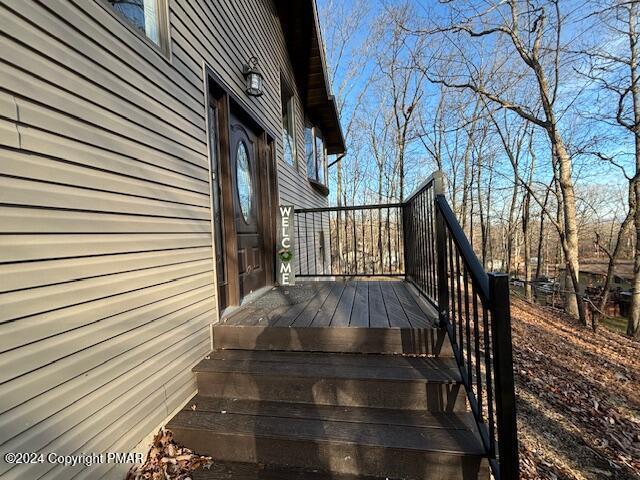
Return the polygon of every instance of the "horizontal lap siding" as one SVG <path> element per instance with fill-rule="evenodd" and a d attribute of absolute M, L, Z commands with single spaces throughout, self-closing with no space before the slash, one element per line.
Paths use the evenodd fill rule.
<path fill-rule="evenodd" d="M 81 452 L 128 451 L 196 391 L 191 367 L 210 349 L 209 325 L 216 317 L 214 293 L 203 64 L 207 64 L 275 137 L 280 202 L 308 208 L 326 205 L 326 199 L 311 188 L 305 176 L 303 108 L 296 94 L 298 169 L 283 163 L 280 130 L 280 73 L 295 85 L 275 7 L 266 0 L 232 1 L 170 0 L 171 56 L 168 60 L 142 41 L 95 0 L 44 1 L 0 0 L 0 280 L 0 453 L 12 451 Z M 44 464 L 14 467 L 1 463 L 0 478 L 118 478 L 123 469 L 105 465 L 71 470 Z M 245 96 L 241 65 L 256 54 L 265 77 L 265 96 L 256 99 Z"/>
<path fill-rule="evenodd" d="M 238 97 L 245 99 L 248 104 L 276 135 L 276 143 L 279 197 L 282 204 L 290 204 L 300 208 L 323 207 L 328 205 L 327 199 L 311 186 L 306 175 L 306 158 L 304 148 L 304 111 L 300 95 L 294 95 L 297 162 L 293 167 L 284 161 L 280 118 L 280 70 L 290 86 L 295 84 L 285 45 L 282 40 L 282 30 L 275 16 L 273 6 L 259 0 L 239 2 L 231 0 L 222 0 L 215 2 L 200 0 L 177 0 L 171 3 L 173 38 L 178 47 L 173 50 L 174 57 L 190 70 L 196 70 L 202 57 L 222 78 Z M 254 54 L 259 58 L 259 66 L 265 76 L 265 96 L 258 99 L 248 98 L 243 94 L 244 82 L 239 73 L 243 63 Z M 293 261 L 313 261 L 313 238 L 310 234 L 307 241 L 303 241 Z M 236 57 L 235 70 L 230 72 L 221 70 L 226 53 Z M 328 270 L 328 230 L 325 229 L 327 256 L 326 266 Z M 276 41 L 263 42 L 263 38 L 275 38 Z M 268 58 L 277 59 L 277 62 L 264 62 Z M 273 22 L 264 22 L 264 18 L 274 18 Z M 217 23 L 211 22 L 212 18 L 218 19 Z M 321 261 L 317 269 L 322 270 Z M 319 252 L 316 244 L 316 257 Z M 206 52 L 201 58 L 200 52 Z"/>
<path fill-rule="evenodd" d="M 209 187 L 202 66 L 195 68 L 162 58 L 95 2 L 28 2 L 9 0 L 0 3 L 0 304 L 0 450 L 70 453 L 85 451 L 129 450 L 196 391 L 191 367 L 211 349 L 209 325 L 216 317 L 212 265 Z M 75 470 L 44 464 L 14 467 L 1 463 L 0 478 L 96 478 L 121 474 L 110 466 Z"/>

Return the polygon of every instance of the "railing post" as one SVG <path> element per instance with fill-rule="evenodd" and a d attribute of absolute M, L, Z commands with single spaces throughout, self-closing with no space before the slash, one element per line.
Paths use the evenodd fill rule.
<path fill-rule="evenodd" d="M 507 274 L 489 273 L 489 288 L 491 319 L 491 326 L 493 341 L 493 357 L 495 384 L 496 417 L 498 440 L 500 479 L 504 480 L 519 479 L 519 471 L 518 448 L 514 381 L 509 290 L 509 278 Z"/>
<path fill-rule="evenodd" d="M 434 188 L 434 201 L 433 208 L 435 212 L 436 247 L 438 292 L 438 299 L 439 321 L 441 328 L 447 324 L 449 312 L 449 302 L 447 282 L 446 257 L 446 224 L 442 213 L 438 207 L 436 200 L 440 195 L 444 195 L 444 176 L 442 171 L 438 171 L 433 174 Z"/>

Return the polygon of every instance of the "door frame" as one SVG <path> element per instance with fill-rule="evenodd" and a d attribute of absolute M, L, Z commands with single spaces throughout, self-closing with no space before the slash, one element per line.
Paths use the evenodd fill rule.
<path fill-rule="evenodd" d="M 222 235 L 223 239 L 224 261 L 227 282 L 224 288 L 225 305 L 220 304 L 221 295 L 217 272 L 213 275 L 216 286 L 219 317 L 225 308 L 241 305 L 238 261 L 238 245 L 235 225 L 232 180 L 230 142 L 230 115 L 231 111 L 255 131 L 258 143 L 256 157 L 258 164 L 267 168 L 258 168 L 261 186 L 258 200 L 264 250 L 264 265 L 266 276 L 266 286 L 274 285 L 275 281 L 275 257 L 276 211 L 278 203 L 278 191 L 275 148 L 275 135 L 250 111 L 245 102 L 228 89 L 209 67 L 205 65 L 207 117 L 210 106 L 214 107 L 217 114 L 216 126 L 207 125 L 207 137 L 211 138 L 209 128 L 217 127 L 217 166 L 220 177 L 220 204 L 223 227 Z M 212 220 L 212 245 L 214 249 L 220 248 L 215 242 L 215 232 L 213 198 L 211 198 Z M 210 149 L 216 146 L 209 146 L 209 169 L 213 168 Z M 213 181 L 210 169 L 209 182 Z M 216 259 L 214 254 L 213 262 L 216 269 Z"/>

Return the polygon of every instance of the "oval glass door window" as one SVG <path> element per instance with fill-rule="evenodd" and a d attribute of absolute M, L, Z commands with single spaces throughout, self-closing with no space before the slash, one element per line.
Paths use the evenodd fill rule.
<path fill-rule="evenodd" d="M 247 148 L 244 142 L 239 142 L 236 157 L 236 173 L 237 187 L 240 207 L 245 223 L 249 223 L 252 205 L 252 190 L 250 168 Z"/>

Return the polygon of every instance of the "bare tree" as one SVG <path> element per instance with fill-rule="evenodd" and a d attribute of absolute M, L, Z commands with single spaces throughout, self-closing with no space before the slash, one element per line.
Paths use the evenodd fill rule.
<path fill-rule="evenodd" d="M 604 248 L 598 238 L 596 242 L 609 258 L 609 277 L 613 274 L 613 269 L 620 247 L 621 240 L 632 218 L 635 232 L 634 269 L 631 310 L 627 327 L 627 335 L 640 336 L 640 84 L 639 62 L 640 58 L 640 30 L 638 14 L 638 3 L 634 1 L 613 0 L 600 4 L 603 8 L 595 13 L 615 39 L 624 40 L 625 47 L 618 51 L 598 46 L 594 46 L 587 51 L 581 51 L 588 57 L 588 71 L 584 74 L 613 97 L 614 111 L 605 112 L 602 118 L 621 127 L 632 137 L 634 148 L 632 173 L 628 172 L 624 165 L 614 156 L 595 151 L 596 156 L 616 166 L 628 180 L 628 198 L 629 214 L 620 226 L 615 246 L 610 249 Z M 610 286 L 609 278 L 606 283 Z"/>
<path fill-rule="evenodd" d="M 324 43 L 332 90 L 335 96 L 340 118 L 347 121 L 344 130 L 345 143 L 351 144 L 350 140 L 354 132 L 367 93 L 371 84 L 372 76 L 366 68 L 367 57 L 364 53 L 366 43 L 357 34 L 367 20 L 367 2 L 363 0 L 357 0 L 349 4 L 333 0 L 328 0 L 320 11 Z M 342 206 L 344 201 L 343 182 L 343 169 L 345 165 L 352 166 L 358 165 L 352 162 L 337 161 L 336 166 L 336 194 L 335 201 L 338 206 Z M 357 176 L 358 172 L 347 172 L 345 177 L 350 178 L 351 173 Z"/>
<path fill-rule="evenodd" d="M 378 69 L 381 75 L 381 84 L 384 92 L 389 101 L 388 105 L 381 104 L 381 108 L 389 108 L 393 122 L 395 145 L 395 160 L 398 176 L 398 189 L 397 196 L 400 201 L 404 198 L 406 185 L 406 169 L 407 151 L 409 144 L 417 139 L 416 124 L 419 117 L 418 111 L 424 92 L 423 86 L 426 81 L 426 72 L 420 67 L 425 63 L 421 57 L 427 40 L 425 36 L 415 39 L 400 26 L 413 15 L 413 9 L 409 3 L 404 3 L 397 6 L 391 7 L 391 12 L 384 12 L 379 19 L 378 25 L 379 39 L 386 47 L 377 52 L 375 60 Z M 400 21 L 388 23 L 388 14 Z"/>
<path fill-rule="evenodd" d="M 463 2 L 447 2 L 454 21 L 436 28 L 416 29 L 405 23 L 405 29 L 419 35 L 439 35 L 453 49 L 461 68 L 442 76 L 435 76 L 425 68 L 430 80 L 454 88 L 469 90 L 498 106 L 513 112 L 544 131 L 549 141 L 552 157 L 557 167 L 557 181 L 561 195 L 562 223 L 555 222 L 558 230 L 570 280 L 565 308 L 569 313 L 577 316 L 586 325 L 584 304 L 580 295 L 579 272 L 579 242 L 576 209 L 576 197 L 572 175 L 572 160 L 563 136 L 559 120 L 559 89 L 563 65 L 561 61 L 563 16 L 557 0 L 535 2 L 530 0 L 485 1 L 486 8 L 479 12 L 476 5 Z M 504 48 L 506 53 L 499 61 L 498 66 L 486 72 L 460 46 L 472 41 L 469 50 L 476 54 L 485 39 L 492 39 L 487 43 L 494 52 Z M 512 94 L 525 90 L 528 98 L 522 100 L 522 95 Z"/>

